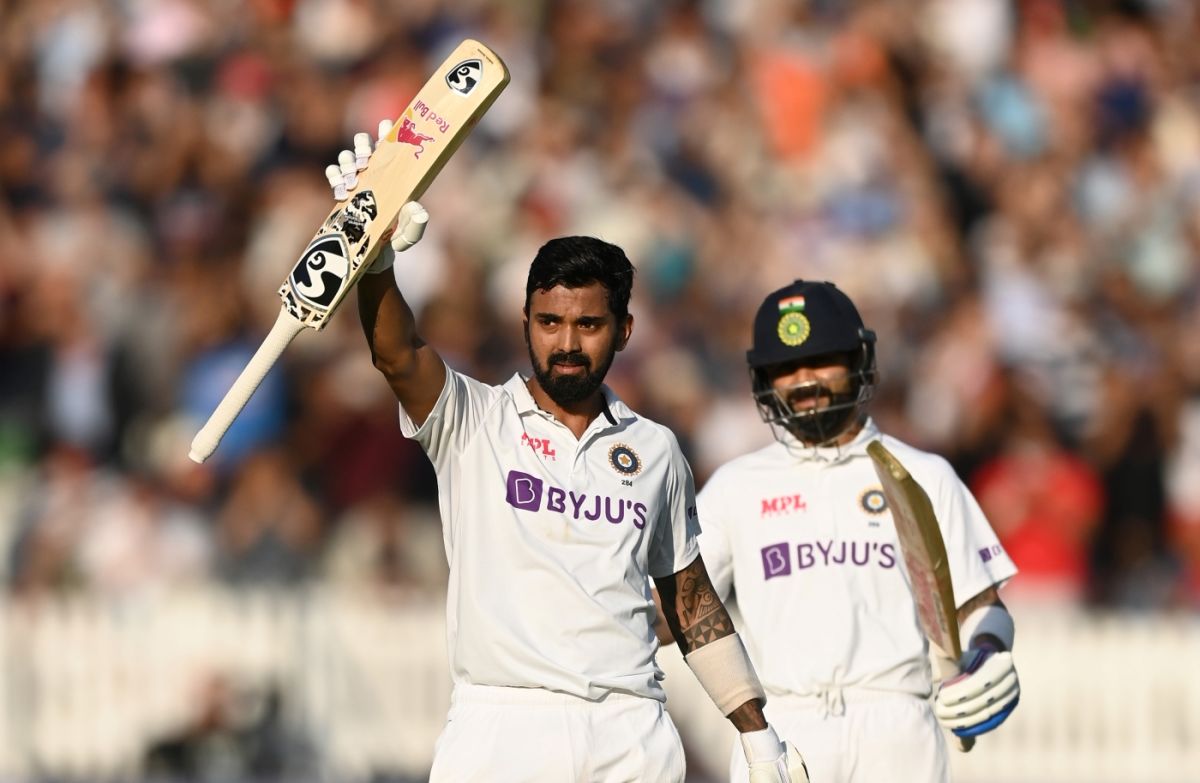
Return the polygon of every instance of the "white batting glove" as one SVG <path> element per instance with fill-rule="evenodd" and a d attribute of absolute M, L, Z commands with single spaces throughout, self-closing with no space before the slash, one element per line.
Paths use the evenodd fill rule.
<path fill-rule="evenodd" d="M 390 270 L 394 263 L 395 254 L 406 250 L 419 242 L 422 237 L 429 218 L 428 213 L 420 203 L 411 200 L 402 207 L 389 244 L 383 248 L 370 267 L 366 270 L 366 274 L 377 274 Z M 354 136 L 354 150 L 344 150 L 339 153 L 337 166 L 332 164 L 326 168 L 325 173 L 335 199 L 340 202 L 346 200 L 358 184 L 358 172 L 365 169 L 373 152 L 373 147 L 369 134 L 361 132 Z M 390 131 L 393 124 L 391 120 L 385 119 L 379 123 L 377 139 L 381 142 Z"/>
<path fill-rule="evenodd" d="M 934 711 L 940 723 L 960 738 L 974 737 L 995 729 L 1013 712 L 1019 700 L 1020 688 L 1011 652 L 997 650 L 985 646 L 971 649 L 962 655 L 961 674 L 942 683 L 935 698 Z"/>
<path fill-rule="evenodd" d="M 739 735 L 749 768 L 749 783 L 809 783 L 810 779 L 802 755 L 789 743 L 780 741 L 773 728 L 769 726 L 765 730 L 743 733 Z"/>

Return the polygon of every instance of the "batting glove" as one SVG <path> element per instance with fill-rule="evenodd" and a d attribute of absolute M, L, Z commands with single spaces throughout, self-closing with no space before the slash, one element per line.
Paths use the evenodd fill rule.
<path fill-rule="evenodd" d="M 801 754 L 789 743 L 780 741 L 773 728 L 769 727 L 760 731 L 744 733 L 740 735 L 743 748 L 749 767 L 749 783 L 810 783 L 807 769 Z"/>
<path fill-rule="evenodd" d="M 942 683 L 935 698 L 934 711 L 941 724 L 960 738 L 973 737 L 991 731 L 1003 723 L 1016 707 L 1019 700 L 1020 688 L 1011 652 L 1001 651 L 982 645 L 964 653 L 961 663 L 961 674 Z"/>
<path fill-rule="evenodd" d="M 404 251 L 416 244 L 422 237 L 429 218 L 428 213 L 420 203 L 411 200 L 401 208 L 390 242 L 380 252 L 370 267 L 365 271 L 369 274 L 378 274 L 389 270 L 393 266 L 396 253 Z M 344 201 L 358 184 L 358 172 L 365 170 L 374 148 L 368 133 L 357 133 L 354 138 L 354 150 L 343 150 L 338 157 L 338 164 L 327 166 L 325 173 L 336 201 Z M 391 120 L 385 119 L 379 125 L 377 138 L 380 143 L 390 131 L 393 124 Z"/>

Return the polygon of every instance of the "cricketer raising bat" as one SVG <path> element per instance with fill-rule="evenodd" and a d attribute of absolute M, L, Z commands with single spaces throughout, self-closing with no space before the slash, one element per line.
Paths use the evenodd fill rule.
<path fill-rule="evenodd" d="M 282 352 L 304 327 L 320 331 L 393 233 L 402 205 L 419 198 L 510 80 L 507 68 L 497 55 L 481 43 L 467 39 L 454 50 L 420 90 L 371 155 L 368 165 L 360 172 L 351 196 L 331 211 L 278 291 L 284 303 L 269 334 L 192 442 L 188 457 L 200 464 L 207 459 Z"/>
<path fill-rule="evenodd" d="M 935 657 L 941 670 L 938 674 L 943 681 L 957 675 L 962 654 L 956 607 L 948 559 L 940 528 L 927 494 L 897 459 L 876 439 L 867 448 L 891 511 L 906 570 L 909 576 L 920 624 L 934 649 Z M 975 742 L 973 737 L 957 738 L 960 750 L 969 751 Z"/>

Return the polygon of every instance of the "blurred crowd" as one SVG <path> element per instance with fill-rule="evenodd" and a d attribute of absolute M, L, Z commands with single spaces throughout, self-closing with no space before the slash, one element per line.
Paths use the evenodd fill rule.
<path fill-rule="evenodd" d="M 423 243 L 399 258 L 395 272 L 428 340 L 455 367 L 497 384 L 529 364 L 519 325 L 527 264 L 542 241 L 569 232 L 595 235 L 623 245 L 636 265 L 633 341 L 616 362 L 609 383 L 633 408 L 674 428 L 701 484 L 720 462 L 771 440 L 752 403 L 744 360 L 751 316 L 764 294 L 798 277 L 832 280 L 851 294 L 878 335 L 883 384 L 873 410 L 885 430 L 947 457 L 972 488 L 1021 570 L 1010 591 L 1038 600 L 1135 609 L 1200 607 L 1200 339 L 1200 118 L 1200 11 L 1189 0 L 607 0 L 244 0 L 11 0 L 0 7 L 0 570 L 10 594 L 26 599 L 76 589 L 133 601 L 191 584 L 298 587 L 327 582 L 392 594 L 443 590 L 445 569 L 433 474 L 421 450 L 399 434 L 393 397 L 371 364 L 351 300 L 321 334 L 305 333 L 291 346 L 208 464 L 188 462 L 188 444 L 279 312 L 275 291 L 332 202 L 322 171 L 357 133 L 399 113 L 450 49 L 468 35 L 496 49 L 513 73 L 510 86 L 422 200 L 433 218 Z"/>

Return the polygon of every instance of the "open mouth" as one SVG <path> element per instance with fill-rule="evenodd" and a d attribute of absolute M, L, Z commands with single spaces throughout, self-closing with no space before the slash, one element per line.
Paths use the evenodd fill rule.
<path fill-rule="evenodd" d="M 796 412 L 804 412 L 827 408 L 832 402 L 832 398 L 830 395 L 823 393 L 816 395 L 804 393 L 789 395 L 788 403 L 792 410 Z"/>

